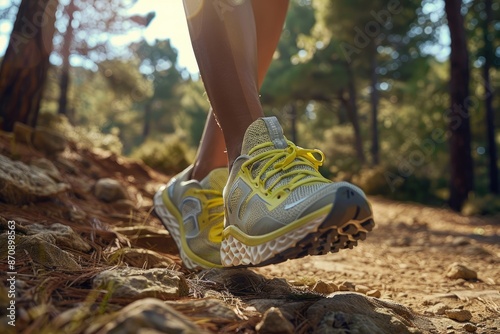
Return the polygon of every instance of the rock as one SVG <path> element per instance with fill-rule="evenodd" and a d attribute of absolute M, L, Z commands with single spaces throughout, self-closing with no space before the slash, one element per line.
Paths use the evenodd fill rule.
<path fill-rule="evenodd" d="M 42 127 L 39 127 L 34 130 L 32 138 L 33 146 L 37 149 L 46 153 L 50 155 L 55 155 L 64 151 L 67 145 L 67 142 L 65 137 L 59 133 L 51 129 Z"/>
<path fill-rule="evenodd" d="M 37 235 L 47 241 L 60 247 L 78 250 L 82 252 L 88 252 L 92 250 L 92 247 L 79 235 L 74 231 L 71 227 L 57 223 L 47 226 L 35 223 L 27 226 L 28 233 L 35 235 Z"/>
<path fill-rule="evenodd" d="M 475 324 L 470 323 L 466 323 L 465 325 L 464 323 L 463 329 L 467 331 L 468 332 L 476 332 L 477 330 L 477 326 L 473 325 Z"/>
<path fill-rule="evenodd" d="M 328 294 L 338 291 L 338 287 L 332 282 L 325 282 L 321 280 L 318 280 L 312 289 L 314 291 L 323 294 Z"/>
<path fill-rule="evenodd" d="M 310 328 L 314 329 L 312 333 L 358 333 L 362 334 L 383 333 L 414 333 L 418 331 L 430 332 L 435 328 L 429 320 L 414 313 L 410 310 L 402 305 L 369 297 L 356 293 L 337 292 L 333 294 L 328 298 L 321 299 L 309 307 L 305 313 Z"/>
<path fill-rule="evenodd" d="M 117 312 L 108 316 L 104 316 L 94 324 L 91 325 L 85 332 L 85 334 L 99 334 L 116 333 L 127 334 L 146 333 L 150 334 L 163 333 L 194 334 L 207 334 L 208 332 L 199 327 L 183 315 L 168 305 L 157 299 L 147 298 L 133 302 Z"/>
<path fill-rule="evenodd" d="M 425 312 L 430 314 L 437 315 L 441 315 L 445 314 L 445 311 L 449 309 L 450 309 L 450 307 L 443 303 L 438 303 L 428 308 Z"/>
<path fill-rule="evenodd" d="M 14 138 L 16 142 L 26 144 L 31 144 L 34 129 L 31 127 L 23 123 L 17 122 L 14 125 L 13 130 Z"/>
<path fill-rule="evenodd" d="M 290 321 L 286 319 L 278 308 L 272 307 L 264 313 L 263 318 L 255 327 L 257 333 L 282 334 L 294 334 L 294 326 Z"/>
<path fill-rule="evenodd" d="M 30 235 L 26 236 L 20 235 L 16 235 L 16 254 L 19 254 L 19 258 L 25 254 L 25 251 L 35 263 L 42 265 L 47 268 L 56 268 L 62 270 L 80 270 L 81 268 L 79 264 L 74 260 L 71 254 L 61 249 L 53 244 L 53 239 L 49 238 L 50 241 L 45 240 L 48 238 L 38 235 Z M 2 256 L 7 254 L 7 244 L 2 243 L 0 246 L 0 254 Z M 7 240 L 7 236 L 4 234 L 0 236 L 0 240 Z"/>
<path fill-rule="evenodd" d="M 158 253 L 151 250 L 145 249 L 126 248 L 122 248 L 117 250 L 110 255 L 109 260 L 112 263 L 118 264 L 124 262 L 131 266 L 139 268 L 147 269 L 154 268 L 171 268 L 176 265 L 174 261 Z"/>
<path fill-rule="evenodd" d="M 381 296 L 381 292 L 379 290 L 375 289 L 373 290 L 371 290 L 366 293 L 366 295 L 371 297 L 380 298 Z"/>
<path fill-rule="evenodd" d="M 151 269 L 145 270 L 130 268 L 117 268 L 104 271 L 98 274 L 94 279 L 93 284 L 95 288 L 112 290 L 113 297 L 138 299 L 152 297 L 165 299 L 182 297 L 187 295 L 189 291 L 185 277 L 182 273 L 166 269 Z"/>
<path fill-rule="evenodd" d="M 127 198 L 127 194 L 125 190 L 121 184 L 117 181 L 109 178 L 105 178 L 97 181 L 94 188 L 94 195 L 99 199 L 105 202 L 114 202 L 114 201 Z"/>
<path fill-rule="evenodd" d="M 57 183 L 38 168 L 29 166 L 21 162 L 12 160 L 0 154 L 0 200 L 10 204 L 25 204 L 45 199 L 53 196 L 70 188 L 67 184 Z"/>
<path fill-rule="evenodd" d="M 444 311 L 446 312 L 445 313 L 448 318 L 461 322 L 469 321 L 472 317 L 472 315 L 470 311 L 463 309 L 449 309 Z"/>
<path fill-rule="evenodd" d="M 373 290 L 373 289 L 370 288 L 366 286 L 362 285 L 356 285 L 355 287 L 355 291 L 360 293 L 365 294 Z"/>
<path fill-rule="evenodd" d="M 38 168 L 50 177 L 55 181 L 57 182 L 61 182 L 62 181 L 62 177 L 59 171 L 53 163 L 47 159 L 43 158 L 39 158 L 41 159 L 36 159 L 30 162 L 31 166 L 37 167 Z"/>
<path fill-rule="evenodd" d="M 458 263 L 454 263 L 449 266 L 447 270 L 446 277 L 454 279 L 467 279 L 465 280 L 477 279 L 477 272 L 469 268 L 464 265 Z"/>

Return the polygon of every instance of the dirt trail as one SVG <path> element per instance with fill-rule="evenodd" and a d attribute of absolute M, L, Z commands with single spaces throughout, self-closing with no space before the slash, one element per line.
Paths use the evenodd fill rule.
<path fill-rule="evenodd" d="M 322 282 L 326 283 L 329 292 L 336 290 L 354 291 L 403 304 L 419 314 L 428 316 L 437 324 L 438 332 L 449 333 L 465 332 L 463 323 L 452 321 L 443 313 L 445 309 L 465 309 L 472 313 L 471 320 L 477 333 L 494 333 L 500 331 L 500 222 L 496 219 L 463 217 L 447 210 L 372 198 L 376 224 L 375 230 L 354 249 L 317 257 L 309 257 L 251 270 L 268 278 L 284 278 L 297 288 L 321 292 Z M 70 190 L 41 202 L 21 205 L 0 203 L 0 216 L 7 220 L 15 220 L 20 232 L 34 222 L 46 226 L 58 223 L 72 227 L 93 248 L 90 252 L 76 251 L 70 247 L 61 247 L 75 257 L 83 269 L 72 272 L 55 270 L 41 266 L 29 257 L 20 262 L 17 269 L 24 281 L 19 286 L 20 301 L 18 305 L 26 314 L 19 314 L 18 329 L 34 329 L 50 322 L 55 316 L 88 298 L 92 278 L 96 273 L 112 266 L 109 254 L 117 249 L 129 246 L 157 251 L 170 266 L 190 275 L 180 264 L 174 244 L 157 219 L 151 212 L 152 197 L 160 185 L 168 181 L 169 177 L 156 172 L 139 163 L 102 151 L 81 149 L 70 143 L 65 152 L 56 157 L 50 158 L 61 175 L 61 179 L 70 186 Z M 94 194 L 95 182 L 102 178 L 111 178 L 120 182 L 126 190 L 128 199 L 110 203 L 98 200 Z M 45 156 L 28 145 L 17 145 L 13 155 L 10 137 L 0 136 L 0 154 L 28 163 Z M 478 273 L 478 279 L 450 278 L 446 276 L 450 266 L 456 262 Z M 7 261 L 1 260 L 0 270 L 7 272 Z M 206 323 L 205 328 L 219 328 L 214 324 Z M 135 232 L 127 235 L 127 228 L 133 228 Z M 135 229 L 139 226 L 143 227 L 140 233 Z M 32 314 L 35 308 L 39 318 Z M 44 274 L 50 271 L 50 279 Z"/>

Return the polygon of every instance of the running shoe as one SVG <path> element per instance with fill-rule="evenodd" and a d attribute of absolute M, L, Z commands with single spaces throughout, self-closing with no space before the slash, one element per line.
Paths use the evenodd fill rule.
<path fill-rule="evenodd" d="M 220 247 L 222 235 L 224 211 L 223 206 L 222 190 L 227 181 L 228 175 L 227 167 L 213 170 L 209 175 L 200 182 L 189 179 L 194 166 L 190 166 L 171 180 L 155 194 L 154 201 L 155 211 L 177 244 L 182 261 L 187 268 L 194 269 L 221 267 L 220 256 Z"/>
<path fill-rule="evenodd" d="M 221 247 L 221 259 L 223 267 L 260 266 L 277 263 L 310 255 L 324 254 L 356 246 L 358 240 L 365 240 L 366 234 L 374 228 L 371 207 L 363 191 L 357 187 L 346 182 L 334 183 L 321 175 L 318 170 L 324 160 L 322 151 L 300 148 L 284 137 L 282 128 L 275 117 L 259 118 L 250 125 L 245 134 L 241 154 L 235 161 L 229 174 L 228 182 L 223 192 L 225 212 L 223 236 Z"/>

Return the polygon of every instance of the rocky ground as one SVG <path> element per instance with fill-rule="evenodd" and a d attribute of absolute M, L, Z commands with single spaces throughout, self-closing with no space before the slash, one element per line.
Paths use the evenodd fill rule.
<path fill-rule="evenodd" d="M 51 333 L 256 333 L 499 333 L 500 327 L 500 218 L 463 217 L 447 210 L 372 198 L 377 226 L 368 238 L 354 249 L 330 255 L 293 260 L 281 264 L 248 270 L 214 270 L 192 272 L 182 268 L 174 242 L 151 211 L 152 197 L 159 186 L 170 178 L 140 164 L 104 151 L 83 149 L 48 130 L 21 128 L 14 135 L 0 134 L 0 305 L 0 333 Z M 13 244 L 9 239 L 12 229 L 16 233 L 14 259 L 8 256 Z M 16 308 L 12 315 L 8 308 L 13 300 Z M 8 279 L 15 275 L 15 285 Z M 9 325 L 14 315 L 15 327 Z"/>

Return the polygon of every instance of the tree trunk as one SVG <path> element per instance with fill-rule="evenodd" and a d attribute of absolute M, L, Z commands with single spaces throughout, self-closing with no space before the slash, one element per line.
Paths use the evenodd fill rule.
<path fill-rule="evenodd" d="M 68 107 L 68 93 L 70 82 L 70 63 L 69 59 L 71 54 L 71 49 L 73 42 L 74 29 L 72 25 L 76 8 L 73 0 L 69 4 L 66 9 L 68 17 L 68 22 L 66 31 L 64 35 L 64 39 L 61 51 L 62 62 L 60 82 L 60 92 L 58 113 L 65 115 L 69 118 Z"/>
<path fill-rule="evenodd" d="M 377 83 L 378 85 L 378 79 L 376 71 L 377 67 L 376 52 L 376 45 L 374 46 L 375 50 L 373 52 L 371 59 L 371 115 L 372 140 L 371 147 L 372 161 L 372 165 L 376 166 L 380 163 L 379 156 L 379 146 L 378 123 L 378 105 L 379 101 L 378 90 Z"/>
<path fill-rule="evenodd" d="M 144 143 L 147 137 L 148 137 L 150 133 L 151 119 L 151 115 L 152 111 L 153 101 L 150 101 L 146 103 L 144 110 L 144 121 L 142 135 L 142 140 Z"/>
<path fill-rule="evenodd" d="M 15 122 L 20 122 L 32 126 L 36 125 L 39 110 L 48 70 L 50 65 L 49 57 L 53 49 L 53 39 L 55 28 L 55 15 L 58 4 L 58 0 L 40 0 L 36 1 L 22 0 L 8 45 L 0 70 L 0 115 L 3 119 L 3 130 L 12 131 Z"/>
<path fill-rule="evenodd" d="M 451 172 L 449 205 L 453 210 L 460 211 L 464 202 L 473 188 L 473 165 L 471 153 L 471 145 L 470 116 L 467 103 L 469 96 L 469 69 L 468 54 L 463 17 L 461 13 L 462 0 L 445 0 L 445 8 L 450 32 L 451 44 L 451 49 L 450 60 L 451 64 L 450 93 L 451 107 L 448 111 L 448 128 L 450 132 L 449 144 L 450 150 L 450 164 Z"/>
<path fill-rule="evenodd" d="M 485 0 L 485 7 L 486 17 L 483 24 L 484 54 L 485 60 L 483 68 L 483 75 L 485 94 L 486 124 L 487 134 L 487 146 L 489 161 L 488 165 L 489 179 L 490 182 L 489 187 L 491 193 L 498 194 L 499 192 L 499 187 L 497 157 L 497 150 L 495 138 L 495 122 L 493 106 L 493 91 L 491 87 L 490 73 L 491 61 L 493 53 L 492 41 L 489 37 L 493 37 L 490 33 L 490 27 L 492 20 L 492 0 Z"/>
<path fill-rule="evenodd" d="M 349 82 L 348 86 L 349 98 L 349 104 L 350 108 L 347 108 L 348 116 L 351 123 L 353 127 L 355 139 L 355 143 L 354 143 L 357 154 L 358 159 L 363 166 L 366 162 L 366 160 L 363 148 L 363 144 L 359 122 L 359 116 L 357 104 L 357 96 L 355 88 L 354 77 L 350 65 L 348 64 L 348 68 Z"/>

